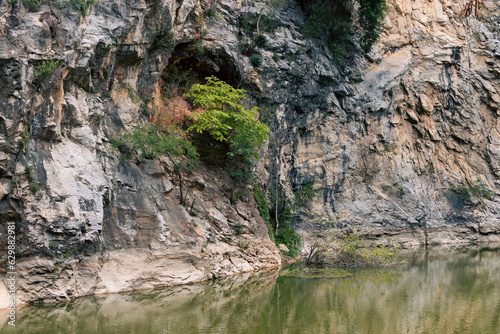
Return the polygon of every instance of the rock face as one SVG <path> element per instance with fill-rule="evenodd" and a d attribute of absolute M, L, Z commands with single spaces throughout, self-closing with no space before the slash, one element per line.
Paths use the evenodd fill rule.
<path fill-rule="evenodd" d="M 15 7 L 2 3 L 3 34 L 0 38 L 2 85 L 0 101 L 0 206 L 2 263 L 6 265 L 7 222 L 15 222 L 18 251 L 16 270 L 18 274 L 18 303 L 46 300 L 59 300 L 90 294 L 159 287 L 198 281 L 276 266 L 281 264 L 279 252 L 269 238 L 267 225 L 260 217 L 250 194 L 231 203 L 230 178 L 226 174 L 206 168 L 201 163 L 196 173 L 184 174 L 184 187 L 189 189 L 186 206 L 180 205 L 179 182 L 173 165 L 166 159 L 129 162 L 120 160 L 109 144 L 110 139 L 148 119 L 140 110 L 142 97 L 151 97 L 172 53 L 174 44 L 182 45 L 193 41 L 194 14 L 202 11 L 199 2 L 145 1 L 103 1 L 92 6 L 90 17 L 82 18 L 69 8 L 44 5 L 36 12 L 27 12 L 20 1 Z M 59 63 L 45 80 L 34 72 L 51 61 Z M 0 308 L 8 306 L 4 279 L 0 285 Z M 61 21 L 54 26 L 48 26 L 44 20 L 48 15 Z M 25 166 L 32 166 L 32 171 L 25 170 Z M 2 279 L 6 276 L 2 265 Z"/>
<path fill-rule="evenodd" d="M 315 196 L 304 205 L 331 215 L 344 211 L 345 223 L 377 236 L 391 235 L 403 245 L 492 240 L 500 240 L 500 132 L 499 3 L 486 0 L 481 19 L 459 19 L 460 4 L 444 0 L 420 1 L 391 0 L 380 41 L 367 58 L 357 57 L 354 65 L 337 69 L 327 48 L 303 34 L 305 18 L 300 6 L 292 0 L 277 8 L 264 1 L 237 1 L 105 0 L 91 6 L 88 18 L 55 1 L 52 7 L 44 2 L 37 12 L 29 12 L 22 4 L 0 3 L 0 234 L 0 247 L 6 248 L 6 223 L 15 221 L 18 241 L 19 301 L 57 300 L 95 293 L 112 292 L 185 283 L 278 265 L 280 258 L 250 195 L 231 203 L 227 175 L 201 164 L 197 171 L 187 176 L 188 206 L 179 205 L 179 181 L 169 160 L 120 161 L 108 141 L 148 119 L 142 108 L 146 101 L 159 98 L 162 82 L 175 67 L 194 70 L 199 77 L 212 74 L 249 92 L 249 104 L 261 106 L 261 116 L 272 129 L 270 144 L 254 171 L 261 185 L 275 190 L 277 181 L 289 198 L 311 184 Z M 248 41 L 260 23 L 260 32 L 267 37 L 266 46 L 249 48 Z M 5 285 L 0 284 L 0 308 L 7 306 Z M 262 66 L 252 66 L 249 56 L 256 53 L 263 59 Z M 52 63 L 57 66 L 44 77 L 39 71 Z M 302 228 L 301 219 L 296 219 L 296 228 Z M 6 251 L 0 257 L 5 264 Z"/>
<path fill-rule="evenodd" d="M 381 236 L 389 235 L 405 245 L 498 240 L 500 236 L 498 152 L 499 132 L 499 17 L 499 2 L 487 2 L 479 20 L 458 18 L 460 3 L 445 1 L 391 1 L 380 41 L 368 58 L 338 84 L 327 87 L 319 95 L 308 98 L 325 98 L 324 105 L 313 105 L 302 114 L 286 114 L 293 127 L 285 136 L 293 139 L 282 151 L 283 174 L 290 183 L 290 190 L 300 189 L 313 180 L 318 195 L 311 207 L 331 213 L 345 211 L 345 222 L 363 231 Z M 306 97 L 306 87 L 313 85 L 306 80 L 302 86 L 302 96 Z"/>

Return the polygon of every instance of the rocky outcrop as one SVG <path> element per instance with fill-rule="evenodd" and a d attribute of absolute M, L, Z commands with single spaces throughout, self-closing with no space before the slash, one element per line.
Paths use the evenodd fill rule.
<path fill-rule="evenodd" d="M 44 3 L 37 12 L 29 12 L 21 2 L 0 4 L 0 193 L 1 247 L 6 247 L 6 222 L 16 222 L 20 302 L 64 299 L 88 294 L 147 288 L 197 281 L 281 264 L 280 257 L 248 191 L 236 202 L 231 193 L 229 175 L 201 164 L 196 172 L 187 175 L 188 205 L 180 206 L 179 181 L 169 160 L 120 161 L 108 141 L 149 118 L 143 107 L 151 99 L 156 100 L 172 69 L 191 69 L 199 78 L 211 74 L 248 91 L 249 103 L 261 107 L 261 117 L 272 129 L 269 146 L 254 171 L 261 186 L 268 187 L 271 201 L 277 181 L 290 200 L 309 184 L 315 196 L 304 206 L 330 214 L 345 212 L 344 223 L 376 236 L 390 235 L 404 245 L 491 240 L 500 240 L 499 167 L 500 143 L 499 98 L 499 4 L 486 0 L 481 19 L 459 19 L 460 4 L 448 1 L 391 1 L 380 41 L 367 57 L 353 55 L 354 61 L 340 69 L 325 45 L 303 34 L 306 19 L 299 4 L 289 0 L 282 7 L 262 1 L 128 1 L 106 0 L 92 5 L 87 18 L 61 3 Z M 251 45 L 257 30 L 266 36 L 266 45 Z M 249 58 L 256 53 L 262 58 L 261 66 L 253 66 Z M 295 228 L 302 229 L 301 216 L 296 216 Z M 39 72 L 52 64 L 56 66 L 44 75 Z M 1 299 L 6 288 L 0 284 Z"/>

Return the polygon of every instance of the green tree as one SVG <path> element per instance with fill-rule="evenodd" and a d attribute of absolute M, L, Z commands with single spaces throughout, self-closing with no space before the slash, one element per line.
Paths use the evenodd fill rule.
<path fill-rule="evenodd" d="M 186 95 L 190 98 L 195 106 L 202 107 L 204 111 L 193 116 L 194 123 L 188 130 L 200 133 L 205 132 L 209 133 L 212 138 L 218 141 L 227 141 L 230 147 L 229 158 L 239 158 L 243 162 L 247 164 L 251 163 L 252 159 L 258 159 L 259 157 L 257 150 L 262 147 L 264 143 L 268 138 L 269 129 L 266 125 L 259 122 L 256 116 L 259 108 L 245 109 L 241 103 L 245 96 L 245 91 L 241 89 L 236 89 L 224 82 L 213 76 L 205 78 L 207 84 L 194 84 Z"/>

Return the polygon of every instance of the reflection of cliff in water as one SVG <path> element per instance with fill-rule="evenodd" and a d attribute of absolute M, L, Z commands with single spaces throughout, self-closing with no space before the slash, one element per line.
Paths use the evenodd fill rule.
<path fill-rule="evenodd" d="M 166 290 L 83 298 L 63 305 L 26 307 L 18 311 L 17 332 L 44 333 L 250 333 L 364 333 L 368 334 L 397 333 L 468 333 L 495 334 L 500 332 L 500 248 L 460 248 L 449 249 L 441 247 L 404 254 L 407 263 L 390 268 L 366 269 L 351 271 L 354 276 L 329 279 L 303 279 L 279 276 L 277 271 L 239 276 L 198 284 L 171 288 Z M 2 333 L 7 328 L 6 324 L 2 327 Z"/>
<path fill-rule="evenodd" d="M 6 311 L 0 311 L 0 332 L 4 333 L 107 333 L 209 333 L 211 328 L 226 328 L 230 330 L 233 322 L 249 321 L 259 317 L 267 302 L 271 290 L 275 283 L 279 270 L 275 269 L 267 272 L 240 275 L 197 284 L 178 286 L 162 290 L 144 291 L 125 294 L 114 294 L 105 296 L 80 298 L 64 304 L 29 306 L 19 309 L 15 330 L 7 325 Z M 252 315 L 249 319 L 245 314 Z"/>

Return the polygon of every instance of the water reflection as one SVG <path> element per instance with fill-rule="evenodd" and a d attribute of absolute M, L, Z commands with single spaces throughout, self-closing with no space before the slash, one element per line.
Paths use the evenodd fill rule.
<path fill-rule="evenodd" d="M 472 250 L 451 250 L 441 249 L 423 250 L 405 255 L 407 263 L 392 268 L 356 270 L 351 277 L 326 279 L 322 278 L 307 279 L 282 276 L 276 271 L 236 277 L 194 285 L 171 288 L 166 290 L 83 298 L 63 305 L 26 307 L 18 310 L 18 320 L 15 332 L 6 323 L 5 312 L 0 311 L 0 332 L 6 333 L 253 333 L 429 333 L 467 333 L 500 334 L 500 248 L 477 248 Z"/>

